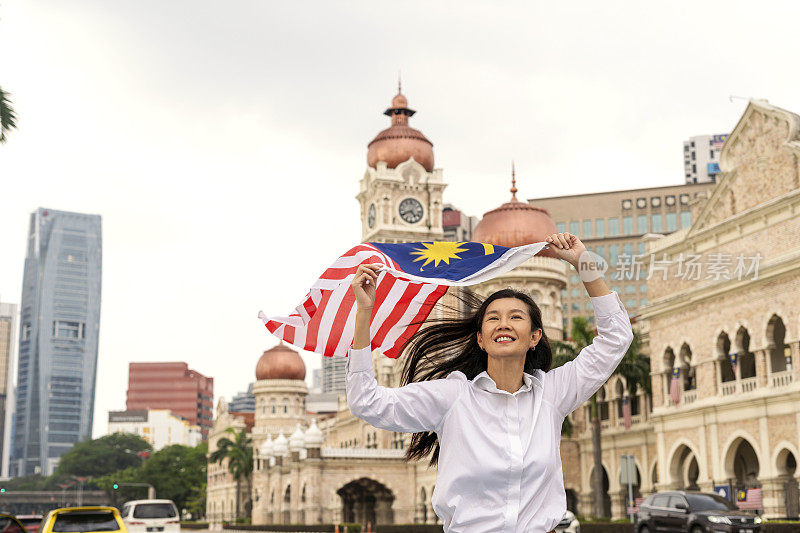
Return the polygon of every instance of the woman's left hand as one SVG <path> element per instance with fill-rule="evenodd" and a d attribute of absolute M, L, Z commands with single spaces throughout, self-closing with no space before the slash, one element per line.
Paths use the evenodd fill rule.
<path fill-rule="evenodd" d="M 569 263 L 576 268 L 580 257 L 586 250 L 585 246 L 578 237 L 570 233 L 566 232 L 564 233 L 555 233 L 550 235 L 545 239 L 549 244 L 549 251 L 556 257 L 562 259 Z"/>

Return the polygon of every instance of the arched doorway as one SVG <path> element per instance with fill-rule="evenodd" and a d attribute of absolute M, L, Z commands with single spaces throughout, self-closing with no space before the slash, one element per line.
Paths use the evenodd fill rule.
<path fill-rule="evenodd" d="M 284 494 L 282 510 L 282 524 L 291 524 L 291 485 L 287 485 Z"/>
<path fill-rule="evenodd" d="M 791 368 L 791 355 L 789 347 L 785 344 L 786 329 L 783 321 L 778 315 L 773 314 L 768 323 L 766 332 L 767 344 L 767 348 L 770 359 L 772 372 L 780 372 Z"/>
<path fill-rule="evenodd" d="M 735 440 L 729 448 L 725 458 L 725 465 L 726 475 L 733 481 L 735 490 L 743 489 L 756 488 L 761 486 L 758 476 L 760 468 L 758 457 L 752 445 L 744 438 L 740 437 Z"/>
<path fill-rule="evenodd" d="M 337 491 L 342 500 L 342 513 L 343 521 L 353 523 L 389 524 L 393 523 L 393 514 L 392 505 L 395 498 L 391 491 L 384 485 L 374 480 L 366 478 L 361 478 L 346 484 Z"/>
<path fill-rule="evenodd" d="M 699 467 L 696 456 L 689 446 L 682 444 L 675 451 L 669 464 L 670 483 L 675 489 L 682 490 L 699 490 L 699 486 L 697 482 L 699 475 Z"/>
<path fill-rule="evenodd" d="M 785 510 L 785 516 L 791 518 L 797 518 L 800 514 L 800 491 L 798 488 L 798 483 L 794 476 L 797 469 L 797 463 L 794 454 L 789 450 L 785 448 L 778 453 L 776 464 L 778 473 L 783 486 Z"/>
<path fill-rule="evenodd" d="M 601 466 L 602 474 L 602 488 L 603 508 L 603 512 L 602 516 L 607 517 L 611 517 L 611 499 L 609 493 L 609 479 L 605 467 Z M 595 469 L 593 468 L 590 478 L 590 493 L 593 493 L 595 476 Z M 592 496 L 591 505 L 591 514 L 594 514 L 594 496 Z"/>

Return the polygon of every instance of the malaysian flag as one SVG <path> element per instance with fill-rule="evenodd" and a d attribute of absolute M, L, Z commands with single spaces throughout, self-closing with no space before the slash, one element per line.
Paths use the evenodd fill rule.
<path fill-rule="evenodd" d="M 729 357 L 734 375 L 736 374 L 737 363 L 738 361 L 738 357 L 737 353 L 731 353 L 730 352 Z"/>
<path fill-rule="evenodd" d="M 681 388 L 680 383 L 680 367 L 675 367 L 672 373 L 672 377 L 670 385 L 670 396 L 673 402 L 673 404 L 678 405 L 680 398 L 680 392 Z"/>
<path fill-rule="evenodd" d="M 269 331 L 284 341 L 304 350 L 328 356 L 346 356 L 353 341 L 356 305 L 350 285 L 359 265 L 371 263 L 384 264 L 378 276 L 370 330 L 371 346 L 392 358 L 398 357 L 405 342 L 417 331 L 436 303 L 446 292 L 449 286 L 467 286 L 483 282 L 511 270 L 533 256 L 547 245 L 543 242 L 512 248 L 473 242 L 412 242 L 408 243 L 364 243 L 356 246 L 340 257 L 324 272 L 293 312 L 283 317 L 267 317 L 260 311 L 259 316 Z"/>
<path fill-rule="evenodd" d="M 763 508 L 762 501 L 762 488 L 751 488 L 749 489 L 741 489 L 737 490 L 736 502 L 739 509 L 744 510 L 759 510 Z"/>
<path fill-rule="evenodd" d="M 626 394 L 623 399 L 622 410 L 625 430 L 630 430 L 631 426 L 631 415 L 630 400 L 628 395 Z"/>

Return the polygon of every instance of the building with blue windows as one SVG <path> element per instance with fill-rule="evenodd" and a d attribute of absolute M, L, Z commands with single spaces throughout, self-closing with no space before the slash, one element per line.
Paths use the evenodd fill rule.
<path fill-rule="evenodd" d="M 11 475 L 52 474 L 58 464 L 60 456 L 80 440 L 90 437 L 92 430 L 98 347 L 101 289 L 101 216 L 91 215 L 40 208 L 31 214 L 20 311 L 19 357 L 13 444 L 11 452 Z"/>

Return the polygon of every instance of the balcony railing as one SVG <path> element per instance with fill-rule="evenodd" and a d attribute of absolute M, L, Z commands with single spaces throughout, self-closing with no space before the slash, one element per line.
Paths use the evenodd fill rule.
<path fill-rule="evenodd" d="M 682 403 L 686 405 L 693 403 L 697 398 L 697 390 L 683 390 Z"/>
<path fill-rule="evenodd" d="M 741 392 L 744 393 L 751 392 L 757 388 L 757 376 L 740 380 L 741 388 Z"/>
<path fill-rule="evenodd" d="M 785 387 L 789 385 L 793 382 L 793 377 L 791 369 L 786 371 L 776 372 L 771 375 L 771 387 Z"/>
<path fill-rule="evenodd" d="M 636 414 L 638 415 L 631 415 L 631 425 L 635 425 L 641 423 L 643 419 L 642 415 L 640 414 Z M 620 427 L 624 427 L 625 423 L 623 418 L 622 417 L 617 420 L 617 426 Z"/>
<path fill-rule="evenodd" d="M 405 457 L 405 450 L 401 449 L 378 449 L 356 448 L 340 448 L 326 447 L 321 449 L 321 456 L 325 458 L 396 458 L 400 459 Z"/>
<path fill-rule="evenodd" d="M 734 395 L 737 390 L 737 383 L 734 379 L 734 381 L 723 382 L 719 384 L 719 391 L 721 395 L 725 396 Z"/>

